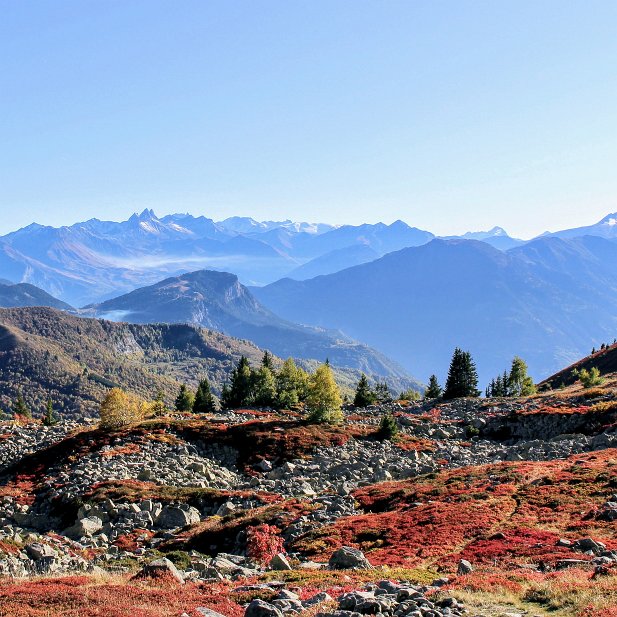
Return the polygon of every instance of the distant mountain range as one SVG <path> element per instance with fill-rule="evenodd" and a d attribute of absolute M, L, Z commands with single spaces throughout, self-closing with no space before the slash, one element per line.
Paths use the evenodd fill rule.
<path fill-rule="evenodd" d="M 515 353 L 527 359 L 534 377 L 543 377 L 587 353 L 590 346 L 614 338 L 617 328 L 617 242 L 600 237 L 586 236 L 570 240 L 548 235 L 507 251 L 500 251 L 483 242 L 471 240 L 434 240 L 425 245 L 391 253 L 375 261 L 304 281 L 286 279 L 252 291 L 263 303 L 283 317 L 297 322 L 338 329 L 382 351 L 424 380 L 433 371 L 444 380 L 451 352 L 456 345 L 471 350 L 484 382 L 507 367 Z"/>
<path fill-rule="evenodd" d="M 139 323 L 189 323 L 216 330 L 235 337 L 248 340 L 263 348 L 267 348 L 278 356 L 323 361 L 327 358 L 334 366 L 364 372 L 376 378 L 386 378 L 396 393 L 411 386 L 420 387 L 419 383 L 410 379 L 404 369 L 378 352 L 339 333 L 313 327 L 301 326 L 282 319 L 263 306 L 233 274 L 210 271 L 198 271 L 163 280 L 154 285 L 139 289 L 114 299 L 85 308 L 83 313 L 101 318 Z"/>
<path fill-rule="evenodd" d="M 247 217 L 233 217 L 217 222 L 203 216 L 195 217 L 188 214 L 175 214 L 158 218 L 152 210 L 145 210 L 120 223 L 93 219 L 66 227 L 57 228 L 35 224 L 0 237 L 0 275 L 12 281 L 30 283 L 75 307 L 108 299 L 142 286 L 155 283 L 166 277 L 201 269 L 234 272 L 244 284 L 263 285 L 287 276 L 302 279 L 335 272 L 343 268 L 367 262 L 399 249 L 425 244 L 434 238 L 433 234 L 410 226 L 403 222 L 334 226 L 325 224 L 284 221 L 259 222 Z M 501 248 L 507 248 L 521 241 L 511 240 L 503 230 L 496 228 L 488 232 L 480 232 L 483 240 Z"/>
<path fill-rule="evenodd" d="M 443 376 L 453 346 L 467 346 L 477 358 L 483 380 L 504 369 L 514 353 L 524 356 L 538 379 L 575 360 L 591 346 L 612 338 L 617 330 L 617 214 L 608 215 L 594 225 L 547 234 L 526 243 L 511 237 L 500 227 L 440 240 L 432 234 L 401 222 L 338 226 L 290 221 L 256 221 L 247 217 L 233 217 L 220 221 L 181 213 L 158 218 L 150 209 L 119 223 L 94 219 L 59 229 L 34 224 L 0 238 L 0 305 L 44 305 L 65 309 L 87 305 L 89 313 L 144 322 L 181 321 L 200 324 L 246 338 L 285 356 L 322 359 L 404 380 L 406 370 L 425 378 L 434 371 Z M 199 270 L 233 272 L 238 278 L 228 275 L 205 281 Z M 244 286 L 250 282 L 253 296 Z"/>

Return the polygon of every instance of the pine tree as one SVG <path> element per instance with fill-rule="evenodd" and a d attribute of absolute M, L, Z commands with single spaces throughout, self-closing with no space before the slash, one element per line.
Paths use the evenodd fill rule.
<path fill-rule="evenodd" d="M 253 373 L 253 383 L 252 387 L 253 393 L 253 402 L 256 406 L 263 407 L 275 407 L 277 399 L 277 393 L 275 377 L 271 369 L 266 365 L 263 364 L 257 371 Z"/>
<path fill-rule="evenodd" d="M 381 418 L 378 434 L 381 439 L 391 440 L 395 438 L 398 433 L 398 426 L 396 421 L 392 414 L 388 413 L 383 415 L 382 420 Z"/>
<path fill-rule="evenodd" d="M 487 398 L 491 398 L 495 396 L 496 380 L 493 378 L 485 390 L 485 397 Z"/>
<path fill-rule="evenodd" d="M 229 409 L 237 408 L 252 404 L 253 398 L 253 380 L 251 368 L 248 359 L 242 356 L 231 374 L 231 382 L 224 400 L 224 408 Z"/>
<path fill-rule="evenodd" d="M 186 384 L 182 384 L 179 391 L 178 395 L 175 401 L 175 407 L 177 411 L 182 412 L 188 412 L 192 410 L 194 400 L 194 396 L 187 388 Z"/>
<path fill-rule="evenodd" d="M 266 350 L 263 355 L 261 365 L 262 367 L 270 369 L 272 371 L 274 371 L 273 357 L 271 353 L 270 352 Z"/>
<path fill-rule="evenodd" d="M 459 348 L 455 348 L 450 365 L 443 398 L 447 400 L 462 397 L 477 397 L 480 393 L 477 388 L 478 382 L 477 370 L 469 352 L 464 352 Z"/>
<path fill-rule="evenodd" d="M 375 387 L 375 392 L 376 402 L 380 404 L 388 403 L 392 401 L 392 394 L 386 382 L 378 382 Z"/>
<path fill-rule="evenodd" d="M 504 397 L 508 397 L 511 395 L 510 392 L 511 390 L 509 376 L 505 369 L 501 381 L 501 392 L 500 396 Z"/>
<path fill-rule="evenodd" d="M 438 382 L 436 375 L 432 374 L 429 379 L 429 383 L 424 395 L 426 399 L 432 399 L 439 398 L 442 394 L 443 391 L 441 387 Z"/>
<path fill-rule="evenodd" d="M 46 426 L 52 426 L 58 423 L 58 419 L 56 416 L 53 407 L 52 399 L 48 399 L 46 406 L 46 410 L 43 416 L 42 420 L 42 424 Z"/>
<path fill-rule="evenodd" d="M 222 409 L 231 409 L 231 391 L 228 384 L 224 384 L 221 391 L 221 398 L 220 400 Z"/>
<path fill-rule="evenodd" d="M 208 380 L 204 377 L 199 383 L 194 399 L 192 410 L 196 413 L 214 413 L 216 410 L 216 402 L 210 388 Z"/>
<path fill-rule="evenodd" d="M 366 407 L 375 403 L 377 396 L 370 386 L 366 375 L 362 373 L 356 388 L 353 404 L 357 407 Z"/>
<path fill-rule="evenodd" d="M 343 421 L 343 415 L 341 409 L 342 401 L 339 389 L 334 379 L 332 370 L 328 364 L 323 364 L 317 368 L 315 372 L 310 378 L 307 400 L 308 421 L 314 423 L 339 423 Z"/>
<path fill-rule="evenodd" d="M 19 392 L 17 397 L 13 404 L 12 410 L 15 416 L 21 416 L 25 418 L 32 418 L 31 412 L 24 400 L 23 396 L 21 392 Z"/>

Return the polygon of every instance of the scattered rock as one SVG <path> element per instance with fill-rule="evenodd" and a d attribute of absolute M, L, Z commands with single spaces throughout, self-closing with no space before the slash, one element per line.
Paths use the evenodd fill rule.
<path fill-rule="evenodd" d="M 334 570 L 345 569 L 371 569 L 373 567 L 365 556 L 360 550 L 350 547 L 342 547 L 333 553 L 329 560 L 329 567 Z"/>
<path fill-rule="evenodd" d="M 146 565 L 133 577 L 137 579 L 146 578 L 168 578 L 170 577 L 180 584 L 184 584 L 184 578 L 174 564 L 168 558 L 160 558 Z"/>

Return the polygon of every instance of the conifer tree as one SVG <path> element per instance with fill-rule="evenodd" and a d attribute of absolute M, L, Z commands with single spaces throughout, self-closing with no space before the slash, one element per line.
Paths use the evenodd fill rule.
<path fill-rule="evenodd" d="M 410 401 L 415 401 L 420 400 L 421 397 L 420 392 L 412 388 L 410 388 L 404 391 L 399 394 L 399 400 Z"/>
<path fill-rule="evenodd" d="M 13 404 L 12 410 L 14 415 L 23 417 L 28 418 L 32 418 L 31 412 L 24 400 L 23 396 L 21 392 L 19 392 L 17 397 Z"/>
<path fill-rule="evenodd" d="M 262 367 L 270 369 L 272 371 L 274 371 L 274 366 L 272 354 L 267 350 L 265 350 L 263 355 L 261 365 Z"/>
<path fill-rule="evenodd" d="M 242 356 L 237 365 L 233 370 L 231 376 L 231 382 L 225 394 L 223 404 L 226 409 L 230 409 L 237 408 L 251 404 L 253 397 L 253 383 L 251 367 L 247 358 Z"/>
<path fill-rule="evenodd" d="M 505 369 L 502 376 L 501 385 L 501 392 L 500 396 L 504 397 L 508 397 L 511 395 L 510 392 L 511 391 L 509 377 L 508 373 Z"/>
<path fill-rule="evenodd" d="M 342 401 L 339 388 L 334 379 L 332 370 L 328 364 L 323 364 L 318 367 L 315 372 L 310 378 L 306 403 L 308 412 L 308 421 L 314 423 L 339 423 L 343 421 L 343 415 L 341 409 Z"/>
<path fill-rule="evenodd" d="M 598 368 L 594 366 L 589 371 L 585 368 L 579 371 L 575 370 L 574 372 L 575 376 L 579 378 L 584 388 L 588 388 L 601 385 L 604 381 Z"/>
<path fill-rule="evenodd" d="M 205 377 L 200 381 L 196 391 L 192 409 L 196 413 L 214 413 L 216 410 L 216 401 L 211 391 L 208 379 Z"/>
<path fill-rule="evenodd" d="M 265 364 L 263 364 L 257 371 L 253 373 L 253 382 L 252 387 L 254 404 L 260 407 L 275 407 L 277 399 L 277 394 L 275 377 L 272 370 Z"/>
<path fill-rule="evenodd" d="M 366 375 L 362 373 L 356 388 L 353 404 L 357 407 L 366 407 L 375 403 L 377 396 L 370 386 Z"/>
<path fill-rule="evenodd" d="M 462 397 L 477 397 L 480 393 L 477 388 L 478 382 L 477 370 L 470 353 L 463 351 L 459 348 L 456 348 L 453 354 L 449 369 L 445 390 L 443 396 L 447 400 Z"/>
<path fill-rule="evenodd" d="M 164 393 L 160 388 L 157 392 L 153 401 L 151 404 L 151 411 L 153 416 L 158 417 L 165 415 L 167 413 L 168 409 L 165 403 L 164 397 L 165 397 Z"/>
<path fill-rule="evenodd" d="M 429 383 L 424 395 L 426 399 L 432 399 L 439 398 L 442 394 L 443 391 L 441 387 L 438 382 L 436 375 L 432 374 L 429 379 Z"/>
<path fill-rule="evenodd" d="M 175 407 L 177 411 L 182 412 L 186 412 L 191 411 L 193 407 L 194 397 L 192 393 L 187 388 L 186 384 L 182 384 L 179 391 L 178 395 L 175 401 Z"/>
<path fill-rule="evenodd" d="M 52 399 L 48 399 L 46 406 L 46 410 L 43 416 L 42 421 L 43 426 L 52 426 L 58 423 L 58 419 L 56 416 L 53 407 Z"/>
<path fill-rule="evenodd" d="M 384 381 L 376 384 L 374 392 L 375 392 L 376 402 L 380 404 L 384 404 L 392 401 L 392 394 L 386 382 Z"/>
<path fill-rule="evenodd" d="M 393 415 L 389 413 L 383 415 L 382 419 L 381 419 L 378 433 L 380 438 L 390 440 L 394 439 L 398 433 L 398 426 L 396 421 Z"/>
<path fill-rule="evenodd" d="M 232 409 L 230 404 L 231 400 L 231 391 L 229 386 L 226 382 L 222 388 L 221 393 L 221 397 L 220 401 L 221 403 L 221 407 L 223 410 L 228 409 Z"/>

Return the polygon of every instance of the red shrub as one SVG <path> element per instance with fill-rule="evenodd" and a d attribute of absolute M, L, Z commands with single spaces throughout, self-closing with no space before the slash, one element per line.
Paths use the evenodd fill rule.
<path fill-rule="evenodd" d="M 266 564 L 277 554 L 283 551 L 283 540 L 280 534 L 280 529 L 272 525 L 265 524 L 258 526 L 247 527 L 247 555 L 252 559 L 262 564 Z"/>

